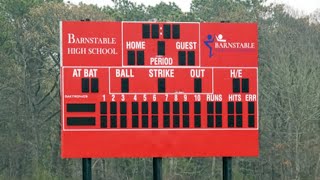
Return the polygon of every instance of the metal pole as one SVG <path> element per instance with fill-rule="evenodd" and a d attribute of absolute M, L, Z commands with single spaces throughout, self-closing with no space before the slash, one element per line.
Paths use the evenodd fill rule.
<path fill-rule="evenodd" d="M 82 166 L 83 180 L 92 180 L 91 164 L 91 158 L 83 158 L 82 161 Z"/>
<path fill-rule="evenodd" d="M 232 158 L 230 157 L 223 157 L 223 180 L 232 180 Z"/>
<path fill-rule="evenodd" d="M 162 180 L 162 158 L 153 158 L 153 180 Z"/>

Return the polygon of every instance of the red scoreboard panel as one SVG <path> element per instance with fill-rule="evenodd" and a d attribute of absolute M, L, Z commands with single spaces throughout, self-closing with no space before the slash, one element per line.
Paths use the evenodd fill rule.
<path fill-rule="evenodd" d="M 231 156 L 258 156 L 259 152 L 258 129 L 258 42 L 257 25 L 252 23 L 209 23 L 163 22 L 61 22 L 61 68 L 62 158 L 136 157 L 186 157 Z"/>

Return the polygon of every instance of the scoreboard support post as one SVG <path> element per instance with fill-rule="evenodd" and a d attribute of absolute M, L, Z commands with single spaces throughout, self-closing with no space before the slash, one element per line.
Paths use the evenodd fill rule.
<path fill-rule="evenodd" d="M 153 158 L 153 180 L 162 180 L 162 158 L 160 157 L 156 157 L 158 158 Z"/>
<path fill-rule="evenodd" d="M 232 157 L 223 157 L 223 180 L 232 180 Z"/>
<path fill-rule="evenodd" d="M 91 162 L 91 158 L 82 158 L 82 166 L 83 180 L 92 180 L 92 175 Z"/>

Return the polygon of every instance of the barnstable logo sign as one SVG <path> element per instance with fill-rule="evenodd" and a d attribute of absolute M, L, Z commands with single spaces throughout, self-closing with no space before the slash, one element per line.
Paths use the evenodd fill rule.
<path fill-rule="evenodd" d="M 253 42 L 244 42 L 230 41 L 225 38 L 224 37 L 222 34 L 216 35 L 207 34 L 207 38 L 204 42 L 204 44 L 208 47 L 209 51 L 209 57 L 211 58 L 213 55 L 213 48 L 217 51 L 227 52 L 228 51 L 243 51 L 254 50 L 255 48 L 255 43 Z"/>

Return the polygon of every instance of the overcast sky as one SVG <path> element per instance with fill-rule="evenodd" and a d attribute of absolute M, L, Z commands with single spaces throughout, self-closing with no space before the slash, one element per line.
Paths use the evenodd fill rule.
<path fill-rule="evenodd" d="M 310 14 L 311 13 L 315 10 L 320 8 L 320 0 L 268 0 L 268 2 L 284 3 L 300 11 L 302 11 L 306 14 Z M 130 0 L 133 2 L 142 3 L 146 5 L 153 5 L 157 4 L 162 1 L 167 3 L 168 2 L 175 2 L 182 10 L 183 11 L 189 11 L 191 0 Z M 83 3 L 92 4 L 96 4 L 100 6 L 107 5 L 108 5 L 112 6 L 113 4 L 111 0 L 66 0 L 64 1 L 69 1 L 74 4 L 77 4 L 82 1 Z"/>

